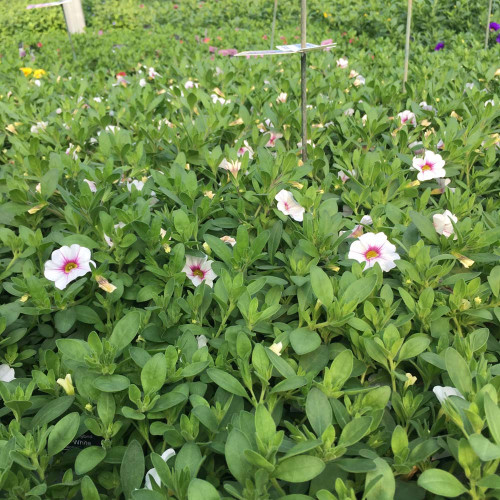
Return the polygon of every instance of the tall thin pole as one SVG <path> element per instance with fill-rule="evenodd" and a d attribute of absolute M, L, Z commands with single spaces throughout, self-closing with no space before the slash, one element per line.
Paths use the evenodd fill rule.
<path fill-rule="evenodd" d="M 61 5 L 66 26 L 67 32 L 73 55 L 73 58 L 76 63 L 76 55 L 70 32 L 68 24 L 63 5 Z"/>
<path fill-rule="evenodd" d="M 489 26 L 491 21 L 492 1 L 493 0 L 489 0 L 488 14 L 487 19 L 486 29 L 485 44 L 485 49 L 489 48 L 488 47 L 489 33 Z"/>
<path fill-rule="evenodd" d="M 301 52 L 301 100 L 302 122 L 302 160 L 307 162 L 307 104 L 306 81 L 307 57 L 305 52 Z M 307 13 L 306 0 L 301 0 L 301 48 L 306 49 L 306 15 Z"/>
<path fill-rule="evenodd" d="M 403 92 L 405 92 L 405 88 L 408 76 L 409 55 L 410 49 L 410 37 L 411 29 L 412 7 L 412 0 L 408 0 L 408 6 L 407 19 L 406 32 L 405 55 L 404 67 L 403 84 Z"/>
<path fill-rule="evenodd" d="M 276 22 L 277 10 L 278 0 L 274 0 L 273 20 L 272 25 L 271 41 L 270 46 L 271 51 L 274 47 L 275 30 Z"/>

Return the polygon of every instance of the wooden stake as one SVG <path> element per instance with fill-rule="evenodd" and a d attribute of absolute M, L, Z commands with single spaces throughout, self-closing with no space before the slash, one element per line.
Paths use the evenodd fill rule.
<path fill-rule="evenodd" d="M 404 65 L 403 86 L 403 93 L 407 89 L 405 88 L 408 76 L 408 67 L 409 63 L 410 43 L 411 24 L 412 12 L 412 0 L 408 0 L 407 22 L 406 29 L 405 57 Z"/>
<path fill-rule="evenodd" d="M 490 30 L 489 26 L 491 21 L 492 1 L 493 0 L 489 0 L 489 4 L 488 11 L 486 27 L 485 44 L 485 49 L 489 48 L 488 47 L 489 35 L 489 30 Z"/>
<path fill-rule="evenodd" d="M 272 25 L 271 41 L 270 45 L 270 49 L 271 51 L 274 47 L 275 29 L 276 24 L 277 8 L 278 4 L 278 0 L 274 0 L 273 18 Z"/>
<path fill-rule="evenodd" d="M 307 56 L 304 51 L 301 55 L 301 100 L 302 122 L 302 161 L 307 161 L 307 94 L 306 89 L 307 85 L 306 80 L 307 60 Z M 301 0 L 301 48 L 306 49 L 306 27 L 307 23 L 306 18 L 307 11 L 306 0 Z"/>
<path fill-rule="evenodd" d="M 74 61 L 76 62 L 76 55 L 69 28 L 68 23 L 66 16 L 65 10 L 64 9 L 64 5 L 61 5 L 65 22 L 68 36 L 72 51 Z"/>

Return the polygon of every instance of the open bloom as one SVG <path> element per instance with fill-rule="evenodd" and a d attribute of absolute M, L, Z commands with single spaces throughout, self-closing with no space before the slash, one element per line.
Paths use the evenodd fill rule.
<path fill-rule="evenodd" d="M 34 78 L 39 79 L 46 74 L 46 71 L 42 69 L 35 69 L 33 73 Z"/>
<path fill-rule="evenodd" d="M 237 243 L 236 242 L 235 238 L 231 237 L 226 235 L 226 236 L 221 237 L 220 240 L 225 243 L 229 244 L 232 246 L 233 246 Z"/>
<path fill-rule="evenodd" d="M 500 30 L 500 24 L 495 22 L 490 22 L 489 27 L 489 29 L 493 31 L 497 31 Z"/>
<path fill-rule="evenodd" d="M 358 87 L 365 84 L 366 82 L 365 78 L 361 75 L 358 75 L 355 79 L 354 83 L 352 84 L 356 87 Z"/>
<path fill-rule="evenodd" d="M 365 269 L 373 267 L 377 262 L 383 271 L 388 271 L 395 267 L 394 261 L 400 259 L 399 255 L 396 251 L 396 247 L 388 241 L 387 237 L 383 232 L 377 233 L 367 233 L 362 235 L 355 241 L 351 245 L 349 251 L 348 258 L 353 259 L 361 263 L 366 262 Z"/>
<path fill-rule="evenodd" d="M 190 80 L 188 80 L 184 85 L 185 89 L 198 88 L 199 86 L 199 84 Z"/>
<path fill-rule="evenodd" d="M 25 77 L 29 76 L 33 71 L 33 69 L 29 67 L 23 67 L 19 70 L 22 71 Z"/>
<path fill-rule="evenodd" d="M 90 264 L 91 262 L 95 267 L 95 263 L 91 260 L 91 251 L 87 248 L 76 244 L 69 246 L 64 246 L 57 250 L 54 250 L 51 255 L 51 260 L 45 262 L 44 271 L 44 276 L 55 284 L 56 288 L 63 290 L 69 283 L 91 271 Z"/>
<path fill-rule="evenodd" d="M 443 235 L 447 238 L 454 234 L 454 230 L 452 222 L 457 224 L 458 218 L 447 209 L 443 214 L 435 214 L 433 217 L 433 224 L 435 229 L 438 234 Z M 458 236 L 454 235 L 454 240 L 456 240 Z"/>
<path fill-rule="evenodd" d="M 403 125 L 408 122 L 412 124 L 414 127 L 417 124 L 415 114 L 408 110 L 406 110 L 398 114 L 398 116 L 402 125 Z"/>
<path fill-rule="evenodd" d="M 287 93 L 283 92 L 281 92 L 277 98 L 276 101 L 278 103 L 286 103 L 287 99 Z"/>
<path fill-rule="evenodd" d="M 420 181 L 424 181 L 439 178 L 446 177 L 446 172 L 444 168 L 445 162 L 440 155 L 428 150 L 426 150 L 423 158 L 413 158 L 412 168 L 419 171 L 417 178 Z"/>
<path fill-rule="evenodd" d="M 435 51 L 439 51 L 444 48 L 444 42 L 438 42 L 435 47 L 434 49 Z"/>
<path fill-rule="evenodd" d="M 145 87 L 147 84 L 147 82 L 145 78 L 141 78 L 139 82 L 139 84 L 141 87 Z"/>
<path fill-rule="evenodd" d="M 226 159 L 222 159 L 224 160 L 220 163 L 219 168 L 226 170 L 229 172 L 236 178 L 240 169 L 241 169 L 241 162 L 237 161 L 238 160 L 234 161 L 233 160 L 229 161 Z"/>
<path fill-rule="evenodd" d="M 446 386 L 444 387 L 440 386 L 434 386 L 433 391 L 440 403 L 443 404 L 446 399 L 451 396 L 456 396 L 465 399 L 458 389 L 452 387 Z"/>
<path fill-rule="evenodd" d="M 355 112 L 356 111 L 352 108 L 349 108 L 345 110 L 343 114 L 345 115 L 343 116 L 353 116 Z"/>
<path fill-rule="evenodd" d="M 217 277 L 211 266 L 213 261 L 208 259 L 206 255 L 203 257 L 186 256 L 186 264 L 182 270 L 192 282 L 194 286 L 198 286 L 204 281 L 208 286 L 213 287 L 213 282 Z"/>
<path fill-rule="evenodd" d="M 270 133 L 270 137 L 266 145 L 266 147 L 274 147 L 277 140 L 283 137 L 283 135 L 279 133 L 271 132 Z"/>
<path fill-rule="evenodd" d="M 426 111 L 431 111 L 435 113 L 437 112 L 435 108 L 427 103 L 426 101 L 422 101 L 419 105 L 421 108 L 422 109 Z"/>
<path fill-rule="evenodd" d="M 151 477 L 155 481 L 158 486 L 161 486 L 161 480 L 155 468 L 151 468 L 146 474 L 145 479 L 145 488 L 152 491 Z M 161 458 L 166 462 L 172 457 L 176 454 L 174 449 L 170 448 L 161 454 Z"/>
<path fill-rule="evenodd" d="M 74 386 L 73 386 L 71 374 L 67 374 L 65 378 L 64 379 L 60 378 L 55 381 L 63 388 L 67 395 L 74 395 L 75 393 Z"/>
<path fill-rule="evenodd" d="M 1 364 L 0 367 L 0 381 L 5 382 L 10 382 L 15 379 L 15 372 L 13 368 L 6 364 Z"/>
<path fill-rule="evenodd" d="M 153 79 L 157 76 L 162 76 L 158 74 L 153 67 L 150 67 L 148 70 L 148 76 Z"/>
<path fill-rule="evenodd" d="M 277 207 L 284 215 L 289 215 L 293 219 L 300 222 L 303 221 L 303 217 L 305 210 L 294 198 L 291 192 L 286 190 L 282 190 L 275 196 L 275 200 L 278 202 Z"/>
<path fill-rule="evenodd" d="M 344 69 L 348 67 L 348 59 L 346 58 L 339 58 L 336 62 L 337 67 Z"/>

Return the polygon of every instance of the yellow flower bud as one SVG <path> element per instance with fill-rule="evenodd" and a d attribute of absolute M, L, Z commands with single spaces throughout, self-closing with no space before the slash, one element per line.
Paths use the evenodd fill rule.
<path fill-rule="evenodd" d="M 58 384 L 63 388 L 67 395 L 73 395 L 75 394 L 75 390 L 72 381 L 71 375 L 69 374 L 68 373 L 64 379 L 60 378 L 57 380 L 57 384 Z"/>
<path fill-rule="evenodd" d="M 273 343 L 269 348 L 270 350 L 279 356 L 281 356 L 281 351 L 283 347 L 282 343 L 280 342 L 278 343 Z"/>
<path fill-rule="evenodd" d="M 28 294 L 24 294 L 19 300 L 24 303 L 25 302 L 29 299 L 30 295 Z"/>
<path fill-rule="evenodd" d="M 209 245 L 205 242 L 202 246 L 206 254 L 209 255 L 211 254 L 211 249 Z"/>
<path fill-rule="evenodd" d="M 100 288 L 108 293 L 111 293 L 116 290 L 116 286 L 110 283 L 107 279 L 100 275 L 95 276 L 96 283 L 98 283 L 99 287 Z"/>
<path fill-rule="evenodd" d="M 85 406 L 85 409 L 89 412 L 91 412 L 93 410 L 93 406 L 89 403 L 88 402 Z"/>
<path fill-rule="evenodd" d="M 482 302 L 481 298 L 478 296 L 477 295 L 474 299 L 474 301 L 476 305 L 480 305 Z"/>
<path fill-rule="evenodd" d="M 471 305 L 469 300 L 465 299 L 462 299 L 461 306 L 460 304 L 460 309 L 461 311 L 465 311 L 469 309 L 470 309 Z"/>

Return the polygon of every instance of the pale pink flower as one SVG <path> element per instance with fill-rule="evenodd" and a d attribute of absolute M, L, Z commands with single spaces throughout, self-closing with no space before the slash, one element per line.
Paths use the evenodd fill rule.
<path fill-rule="evenodd" d="M 413 153 L 417 155 L 424 154 L 425 152 L 425 148 L 423 148 L 423 142 L 419 141 L 415 141 L 409 144 L 409 148 L 413 150 Z M 417 148 L 418 146 L 418 149 L 414 149 Z"/>
<path fill-rule="evenodd" d="M 346 69 L 348 66 L 348 59 L 346 58 L 342 58 L 341 56 L 336 62 L 337 67 L 344 69 Z"/>
<path fill-rule="evenodd" d="M 348 238 L 357 238 L 363 234 L 363 226 L 359 224 L 357 225 L 356 225 L 347 237 Z M 339 233 L 339 237 L 340 236 L 348 231 L 340 231 Z"/>
<path fill-rule="evenodd" d="M 350 71 L 349 78 L 356 78 L 359 74 L 356 70 L 353 69 Z"/>
<path fill-rule="evenodd" d="M 206 255 L 203 257 L 186 256 L 186 264 L 182 270 L 195 286 L 199 286 L 203 282 L 207 284 L 208 286 L 213 287 L 213 282 L 217 277 L 211 266 L 213 261 L 208 259 Z"/>
<path fill-rule="evenodd" d="M 73 160 L 78 160 L 78 155 L 76 149 L 76 147 L 71 143 L 69 143 L 69 147 L 66 149 L 65 154 L 68 155 L 72 155 Z"/>
<path fill-rule="evenodd" d="M 329 45 L 333 43 L 333 39 L 327 39 L 322 41 L 321 41 L 320 45 L 322 46 Z M 332 48 L 333 47 L 328 47 L 324 49 L 326 51 L 330 51 Z"/>
<path fill-rule="evenodd" d="M 229 161 L 226 159 L 222 159 L 224 160 L 220 163 L 219 168 L 229 171 L 232 175 L 236 178 L 241 168 L 241 162 L 237 160 L 233 162 L 233 160 Z"/>
<path fill-rule="evenodd" d="M 229 244 L 232 246 L 234 246 L 236 244 L 236 240 L 232 237 L 226 235 L 226 236 L 221 237 L 220 240 L 225 243 Z"/>
<path fill-rule="evenodd" d="M 95 182 L 87 179 L 84 179 L 84 183 L 85 181 L 88 185 L 91 191 L 91 192 L 95 193 L 97 191 L 97 187 Z"/>
<path fill-rule="evenodd" d="M 444 168 L 445 162 L 440 155 L 428 150 L 426 150 L 423 158 L 413 158 L 412 168 L 419 171 L 417 178 L 419 181 L 423 181 L 445 177 L 446 173 Z"/>
<path fill-rule="evenodd" d="M 139 82 L 139 84 L 141 87 L 145 87 L 147 84 L 147 82 L 145 78 L 141 78 Z"/>
<path fill-rule="evenodd" d="M 436 146 L 438 150 L 444 150 L 445 146 L 444 143 L 442 139 L 440 139 L 437 144 L 437 146 Z"/>
<path fill-rule="evenodd" d="M 274 147 L 277 140 L 283 137 L 284 136 L 280 133 L 270 132 L 270 137 L 267 143 L 266 142 L 266 147 Z"/>
<path fill-rule="evenodd" d="M 438 234 L 443 235 L 448 239 L 454 232 L 454 228 L 452 222 L 457 224 L 458 220 L 457 217 L 448 210 L 447 210 L 442 214 L 435 214 L 433 217 L 433 224 L 435 229 Z M 456 240 L 457 236 L 455 235 L 453 239 Z"/>
<path fill-rule="evenodd" d="M 248 152 L 249 158 L 250 159 L 252 159 L 254 154 L 254 152 L 251 146 L 249 145 L 247 140 L 245 140 L 242 146 L 238 149 L 237 156 L 240 157 L 244 155 L 244 154 Z"/>
<path fill-rule="evenodd" d="M 12 368 L 7 364 L 1 364 L 0 367 L 0 381 L 5 382 L 10 382 L 15 379 L 15 372 L 13 368 Z"/>
<path fill-rule="evenodd" d="M 90 264 L 91 262 L 95 267 L 95 263 L 91 260 L 91 250 L 76 244 L 69 246 L 64 246 L 59 249 L 52 251 L 51 260 L 45 262 L 44 271 L 45 278 L 55 282 L 55 287 L 61 290 L 66 288 L 69 283 L 91 271 Z"/>
<path fill-rule="evenodd" d="M 184 85 L 185 89 L 198 88 L 199 86 L 199 84 L 190 80 L 187 80 Z"/>
<path fill-rule="evenodd" d="M 339 175 L 338 176 L 344 185 L 351 177 L 355 177 L 356 173 L 356 172 L 353 168 L 352 170 L 348 170 L 347 173 L 343 171 L 339 171 L 337 175 Z"/>
<path fill-rule="evenodd" d="M 388 271 L 395 267 L 394 261 L 400 259 L 399 255 L 396 251 L 396 247 L 388 241 L 387 237 L 383 232 L 377 233 L 367 233 L 360 236 L 356 241 L 352 243 L 349 250 L 348 259 L 353 259 L 361 263 L 366 262 L 365 269 L 373 267 L 377 262 L 383 271 Z"/>
<path fill-rule="evenodd" d="M 275 197 L 275 200 L 278 202 L 277 207 L 284 215 L 289 215 L 293 219 L 300 222 L 303 221 L 303 217 L 305 210 L 294 198 L 291 192 L 285 190 L 281 190 Z"/>
<path fill-rule="evenodd" d="M 408 122 L 412 124 L 414 127 L 417 124 L 415 114 L 408 110 L 406 110 L 397 114 L 400 120 L 401 125 L 403 125 Z"/>
<path fill-rule="evenodd" d="M 277 98 L 276 101 L 278 103 L 286 103 L 287 99 L 287 93 L 283 92 L 281 92 Z"/>

